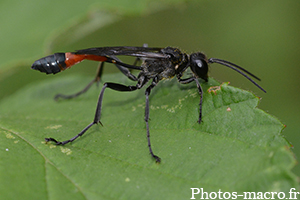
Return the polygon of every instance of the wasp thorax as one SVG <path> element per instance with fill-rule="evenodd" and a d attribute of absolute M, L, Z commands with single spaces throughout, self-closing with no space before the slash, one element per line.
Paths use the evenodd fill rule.
<path fill-rule="evenodd" d="M 170 56 L 169 60 L 171 61 L 173 65 L 176 65 L 181 63 L 183 59 L 183 55 L 184 55 L 178 48 L 168 47 L 167 47 L 163 49 L 162 48 L 161 52 Z"/>

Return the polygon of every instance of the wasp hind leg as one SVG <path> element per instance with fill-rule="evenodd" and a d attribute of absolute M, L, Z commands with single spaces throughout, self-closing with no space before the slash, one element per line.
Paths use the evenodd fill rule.
<path fill-rule="evenodd" d="M 115 83 L 111 83 L 107 82 L 108 83 L 105 83 L 101 91 L 98 99 L 97 106 L 93 122 L 92 122 L 84 128 L 81 132 L 70 139 L 65 141 L 60 142 L 53 138 L 45 138 L 46 143 L 51 141 L 56 143 L 56 145 L 64 145 L 68 143 L 72 142 L 82 135 L 91 127 L 95 124 L 101 123 L 99 124 L 103 125 L 102 124 L 100 121 L 102 106 L 103 97 L 105 89 L 108 88 L 118 91 L 125 92 L 129 92 L 138 89 L 136 86 L 127 86 Z"/>

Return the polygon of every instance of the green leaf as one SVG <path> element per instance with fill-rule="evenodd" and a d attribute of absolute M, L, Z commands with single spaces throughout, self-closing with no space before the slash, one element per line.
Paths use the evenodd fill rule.
<path fill-rule="evenodd" d="M 71 2 L 35 1 L 27 2 L 9 1 L 1 3 L 1 43 L 3 47 L 1 51 L 1 68 L 7 69 L 0 77 L 0 192 L 1 199 L 69 199 L 191 199 L 191 187 L 204 188 L 205 192 L 230 191 L 238 192 L 253 191 L 278 191 L 287 193 L 291 187 L 299 188 L 295 175 L 290 172 L 296 161 L 289 149 L 290 145 L 280 134 L 284 126 L 275 118 L 256 108 L 259 99 L 252 94 L 223 84 L 221 88 L 211 88 L 217 92 L 207 92 L 209 87 L 219 85 L 213 80 L 202 84 L 204 91 L 203 122 L 200 126 L 197 122 L 199 97 L 196 88 L 191 84 L 186 86 L 180 85 L 174 80 L 160 83 L 151 94 L 150 128 L 153 151 L 163 159 L 160 165 L 155 164 L 148 153 L 144 115 L 144 90 L 127 93 L 123 93 L 107 90 L 105 94 L 102 121 L 105 127 L 94 126 L 82 137 L 71 144 L 61 147 L 44 143 L 44 137 L 53 137 L 60 140 L 70 139 L 92 121 L 100 88 L 93 87 L 88 93 L 76 99 L 55 102 L 52 97 L 58 93 L 71 93 L 79 90 L 93 78 L 76 77 L 61 73 L 54 77 L 32 72 L 29 68 L 34 59 L 30 60 L 25 68 L 15 67 L 9 63 L 19 63 L 35 55 L 38 59 L 44 51 L 65 51 L 95 46 L 140 45 L 146 41 L 151 46 L 178 46 L 189 51 L 200 50 L 214 56 L 242 58 L 253 63 L 253 51 L 262 56 L 261 60 L 256 56 L 257 69 L 262 70 L 261 66 L 269 66 L 275 54 L 269 61 L 263 51 L 256 50 L 267 48 L 270 41 L 253 33 L 257 19 L 276 17 L 283 6 L 275 3 L 271 9 L 262 9 L 271 6 L 265 2 L 259 6 L 255 4 L 233 7 L 237 2 L 226 3 L 212 2 L 204 6 L 200 1 L 192 5 L 180 4 L 180 9 L 171 9 L 149 15 L 144 14 L 150 10 L 146 1 L 72 1 L 72 9 L 67 9 Z M 244 36 L 249 34 L 246 53 L 242 53 L 240 43 L 228 38 L 230 34 Z M 121 75 L 105 75 L 103 80 L 130 84 L 134 84 Z M 110 26 L 107 24 L 119 20 L 124 13 L 128 15 L 143 13 L 144 15 L 124 19 Z M 163 10 L 163 1 L 151 2 L 152 9 Z M 85 67 L 74 68 L 69 74 L 82 69 L 81 74 L 90 74 L 85 62 Z M 286 24 L 286 20 L 275 20 L 277 24 Z M 282 56 L 282 47 L 277 45 L 280 53 Z M 222 27 L 229 31 L 220 33 Z M 275 15 L 259 15 L 270 12 Z M 250 38 L 258 40 L 259 46 Z M 239 55 L 233 56 L 236 49 Z M 234 80 L 222 77 L 222 80 Z M 214 18 L 207 17 L 214 13 Z M 237 34 L 241 29 L 245 32 Z M 264 25 L 259 23 L 256 28 Z M 244 26 L 248 28 L 235 29 Z M 259 12 L 256 7 L 264 11 Z M 260 31 L 264 34 L 269 31 Z"/>
<path fill-rule="evenodd" d="M 57 76 L 47 76 L 48 80 L 36 82 L 2 100 L 0 106 L 0 158 L 0 192 L 2 199 L 18 199 L 21 195 L 23 199 L 187 199 L 191 198 L 191 188 L 202 188 L 207 192 L 229 191 L 241 193 L 247 191 L 279 191 L 287 193 L 290 189 L 299 187 L 295 175 L 290 171 L 296 162 L 290 150 L 290 145 L 280 134 L 284 126 L 274 117 L 257 108 L 259 98 L 251 93 L 228 85 L 228 83 L 219 84 L 210 78 L 208 83 L 201 83 L 204 91 L 203 110 L 203 122 L 199 125 L 197 121 L 199 113 L 199 95 L 194 84 L 180 85 L 175 79 L 159 83 L 153 90 L 150 97 L 150 129 L 153 151 L 162 158 L 161 164 L 156 164 L 149 154 L 147 143 L 144 115 L 145 98 L 143 89 L 132 92 L 118 92 L 107 89 L 104 95 L 102 121 L 103 125 L 94 126 L 83 136 L 71 144 L 60 146 L 44 142 L 44 137 L 52 137 L 62 141 L 74 136 L 93 120 L 96 104 L 101 87 L 94 86 L 85 94 L 75 99 L 58 101 L 53 100 L 54 94 L 76 92 L 85 86 L 92 78 L 73 76 Z M 103 80 L 131 85 L 135 85 L 121 74 L 104 75 Z"/>

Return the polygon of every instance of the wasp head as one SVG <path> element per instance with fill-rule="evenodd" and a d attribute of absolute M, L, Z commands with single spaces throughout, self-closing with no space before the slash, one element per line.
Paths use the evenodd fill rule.
<path fill-rule="evenodd" d="M 190 62 L 189 64 L 192 71 L 196 77 L 203 79 L 207 82 L 208 80 L 208 66 L 207 59 L 205 55 L 199 52 L 198 53 L 194 53 L 190 55 Z"/>

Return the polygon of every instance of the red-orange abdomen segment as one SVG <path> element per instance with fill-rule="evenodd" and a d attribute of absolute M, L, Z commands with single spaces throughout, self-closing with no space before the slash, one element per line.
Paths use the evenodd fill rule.
<path fill-rule="evenodd" d="M 107 60 L 107 57 L 94 55 L 80 54 L 75 54 L 68 52 L 69 53 L 65 53 L 65 60 L 66 68 L 68 68 L 84 60 L 89 60 L 98 61 L 102 62 Z"/>

